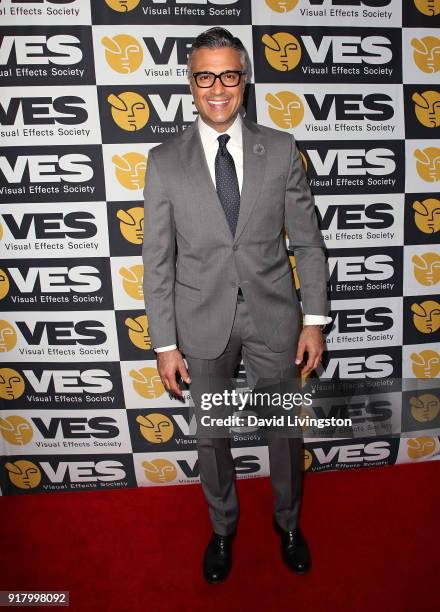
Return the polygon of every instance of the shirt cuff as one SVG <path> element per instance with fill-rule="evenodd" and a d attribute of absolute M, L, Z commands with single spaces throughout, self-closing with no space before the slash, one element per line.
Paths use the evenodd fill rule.
<path fill-rule="evenodd" d="M 164 352 L 172 350 L 177 349 L 177 345 L 173 344 L 175 345 L 164 346 L 166 347 L 160 347 L 154 348 L 154 351 L 157 353 Z"/>
<path fill-rule="evenodd" d="M 325 325 L 331 322 L 333 318 L 326 316 L 320 315 L 316 315 L 304 314 L 303 317 L 303 324 L 304 326 L 309 325 Z"/>

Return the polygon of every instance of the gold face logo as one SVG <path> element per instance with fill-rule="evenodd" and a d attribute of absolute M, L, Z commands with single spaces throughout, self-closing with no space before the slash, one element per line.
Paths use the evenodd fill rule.
<path fill-rule="evenodd" d="M 6 470 L 7 469 L 10 480 L 15 486 L 21 489 L 31 489 L 36 487 L 40 484 L 41 478 L 41 473 L 39 468 L 33 463 L 27 460 L 18 460 L 13 463 L 8 461 L 5 465 Z"/>
<path fill-rule="evenodd" d="M 297 126 L 302 120 L 304 116 L 304 107 L 300 98 L 292 92 L 286 91 L 282 91 L 274 95 L 269 92 L 265 97 L 265 99 L 268 104 L 268 111 L 271 119 L 278 127 L 289 129 Z"/>
<path fill-rule="evenodd" d="M 312 465 L 313 459 L 312 455 L 310 451 L 306 449 L 304 449 L 304 471 L 307 471 L 310 467 Z"/>
<path fill-rule="evenodd" d="M 112 69 L 119 73 L 126 74 L 131 73 L 137 70 L 141 64 L 143 59 L 143 53 L 142 48 L 138 41 L 131 36 L 124 34 L 120 34 L 111 38 L 106 35 L 101 41 L 105 49 L 105 57 L 107 62 Z"/>
<path fill-rule="evenodd" d="M 152 482 L 158 484 L 174 481 L 177 476 L 177 470 L 175 466 L 171 461 L 163 459 L 155 459 L 151 461 L 144 461 L 142 464 L 147 479 Z"/>
<path fill-rule="evenodd" d="M 128 329 L 128 334 L 131 341 L 137 348 L 144 350 L 149 350 L 151 347 L 151 339 L 149 334 L 148 323 L 148 319 L 146 315 L 140 315 L 139 317 L 133 318 L 129 317 L 125 320 L 125 324 Z"/>
<path fill-rule="evenodd" d="M 413 318 L 413 322 L 417 330 L 423 333 L 433 333 L 440 328 L 440 304 L 433 300 L 428 300 L 418 304 L 416 303 L 411 306 L 411 310 L 414 314 Z"/>
<path fill-rule="evenodd" d="M 119 12 L 128 12 L 134 9 L 139 4 L 140 0 L 105 0 L 106 4 L 112 9 Z"/>
<path fill-rule="evenodd" d="M 122 156 L 116 155 L 112 156 L 112 161 L 115 167 L 115 174 L 118 181 L 124 188 L 132 190 L 144 189 L 145 179 L 145 174 L 147 163 L 147 159 L 143 154 L 132 152 Z"/>
<path fill-rule="evenodd" d="M 25 391 L 25 385 L 24 380 L 18 372 L 10 368 L 0 368 L 0 398 L 7 400 L 14 400 L 19 398 Z"/>
<path fill-rule="evenodd" d="M 413 94 L 412 99 L 415 104 L 415 114 L 420 123 L 426 127 L 431 128 L 440 127 L 440 94 L 436 91 L 426 91 L 421 94 L 417 92 Z"/>
<path fill-rule="evenodd" d="M 415 212 L 414 218 L 416 225 L 420 231 L 428 234 L 431 233 L 435 233 L 440 230 L 440 201 L 434 198 L 431 198 L 421 201 L 415 201 L 413 204 L 413 208 Z"/>
<path fill-rule="evenodd" d="M 156 444 L 167 442 L 172 436 L 174 432 L 173 422 L 165 415 L 158 413 L 153 413 L 146 416 L 139 415 L 136 419 L 136 421 L 140 426 L 140 431 L 142 435 L 148 442 Z"/>
<path fill-rule="evenodd" d="M 440 356 L 435 350 L 427 349 L 418 354 L 419 353 L 412 353 L 410 357 L 412 361 L 412 368 L 413 372 L 417 378 L 435 378 L 440 372 Z"/>
<path fill-rule="evenodd" d="M 1 269 L 0 270 L 0 299 L 3 299 L 8 294 L 10 286 L 9 279 L 6 273 Z"/>
<path fill-rule="evenodd" d="M 149 399 L 156 399 L 160 397 L 166 392 L 156 368 L 146 367 L 139 370 L 131 370 L 129 373 L 132 379 L 133 389 L 142 397 Z"/>
<path fill-rule="evenodd" d="M 411 414 L 416 421 L 423 423 L 430 422 L 437 418 L 440 411 L 440 402 L 438 398 L 431 394 L 423 394 L 418 396 L 412 396 L 409 401 L 410 405 Z"/>
<path fill-rule="evenodd" d="M 435 446 L 436 446 L 434 438 L 430 437 L 417 437 L 419 438 L 407 439 L 407 447 L 408 457 L 412 459 L 419 459 L 431 455 L 435 450 Z"/>
<path fill-rule="evenodd" d="M 17 341 L 17 337 L 16 332 L 13 326 L 8 322 L 4 320 L 0 320 L 0 354 L 12 350 L 15 346 Z"/>
<path fill-rule="evenodd" d="M 414 266 L 413 272 L 416 279 L 420 284 L 427 286 L 432 286 L 438 283 L 440 279 L 440 254 L 433 252 L 428 252 L 420 256 L 415 254 L 412 259 Z"/>
<path fill-rule="evenodd" d="M 295 68 L 299 63 L 301 59 L 301 47 L 299 41 L 291 34 L 283 32 L 279 32 L 272 35 L 264 34 L 261 40 L 265 46 L 265 56 L 269 64 L 275 69 L 279 71 L 289 71 Z"/>
<path fill-rule="evenodd" d="M 131 298 L 138 300 L 143 300 L 143 264 L 137 264 L 128 268 L 124 267 L 120 268 L 119 273 L 122 278 L 122 284 L 125 291 Z"/>
<path fill-rule="evenodd" d="M 417 9 L 423 14 L 429 16 L 437 16 L 440 12 L 440 0 L 414 0 L 414 3 Z"/>
<path fill-rule="evenodd" d="M 120 222 L 120 230 L 123 237 L 129 242 L 136 245 L 142 244 L 143 240 L 143 233 L 144 211 L 143 207 L 133 207 L 126 211 L 122 209 L 118 210 L 116 216 Z"/>
<path fill-rule="evenodd" d="M 274 11 L 280 13 L 285 13 L 291 11 L 297 4 L 299 0 L 266 0 L 266 4 Z"/>
<path fill-rule="evenodd" d="M 417 149 L 413 152 L 416 159 L 416 169 L 421 179 L 427 182 L 435 182 L 440 180 L 440 148 L 434 147 L 428 147 L 423 150 Z"/>
<path fill-rule="evenodd" d="M 107 99 L 111 107 L 111 111 L 112 117 L 116 124 L 122 129 L 128 131 L 137 131 L 143 128 L 149 120 L 149 108 L 145 99 L 140 95 L 134 92 L 124 92 L 118 95 L 110 94 Z"/>
<path fill-rule="evenodd" d="M 8 443 L 16 445 L 24 445 L 30 442 L 33 436 L 33 431 L 29 422 L 21 416 L 13 415 L 5 418 L 0 418 L 0 432 Z"/>
<path fill-rule="evenodd" d="M 420 39 L 413 38 L 411 41 L 411 45 L 414 50 L 413 57 L 415 63 L 419 69 L 426 73 L 436 73 L 440 68 L 440 39 L 434 36 L 427 36 Z"/>
<path fill-rule="evenodd" d="M 292 269 L 294 278 L 295 288 L 298 289 L 300 288 L 300 284 L 299 279 L 297 272 L 297 268 L 295 258 L 293 255 L 289 255 L 289 259 Z"/>

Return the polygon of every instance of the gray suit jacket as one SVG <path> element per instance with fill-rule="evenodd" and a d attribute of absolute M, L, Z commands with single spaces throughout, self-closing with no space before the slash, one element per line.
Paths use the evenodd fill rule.
<path fill-rule="evenodd" d="M 238 289 L 240 285 L 252 317 L 265 343 L 272 351 L 281 352 L 297 340 L 300 324 L 300 308 L 285 247 L 284 228 L 294 249 L 304 313 L 320 315 L 327 315 L 326 270 L 323 240 L 318 228 L 314 205 L 293 136 L 243 119 L 243 180 L 239 217 L 235 237 L 231 233 L 209 172 L 196 122 L 182 133 L 150 151 L 144 192 L 145 204 L 143 255 L 145 304 L 149 322 L 149 330 L 154 347 L 177 344 L 182 352 L 196 358 L 211 359 L 220 355 L 225 348 L 233 325 Z"/>

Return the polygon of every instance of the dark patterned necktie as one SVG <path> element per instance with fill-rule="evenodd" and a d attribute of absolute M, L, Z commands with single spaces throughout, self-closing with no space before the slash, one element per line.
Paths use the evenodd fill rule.
<path fill-rule="evenodd" d="M 216 190 L 225 213 L 232 235 L 235 235 L 236 228 L 239 214 L 240 202 L 240 194 L 238 181 L 234 161 L 226 146 L 227 143 L 230 138 L 229 134 L 223 134 L 218 137 L 219 147 L 216 155 L 215 164 Z"/>

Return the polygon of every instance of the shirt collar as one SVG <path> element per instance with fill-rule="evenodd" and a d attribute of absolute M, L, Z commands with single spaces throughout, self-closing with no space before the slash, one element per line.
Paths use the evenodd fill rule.
<path fill-rule="evenodd" d="M 198 127 L 200 135 L 203 141 L 218 144 L 217 140 L 220 134 L 220 133 L 205 123 L 199 115 L 198 120 Z M 230 136 L 231 142 L 241 146 L 242 142 L 242 120 L 239 112 L 234 122 L 224 133 L 226 133 Z"/>

